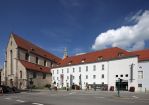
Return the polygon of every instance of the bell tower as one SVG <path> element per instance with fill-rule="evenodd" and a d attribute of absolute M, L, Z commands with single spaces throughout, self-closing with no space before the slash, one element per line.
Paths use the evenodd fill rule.
<path fill-rule="evenodd" d="M 68 56 L 67 48 L 64 48 L 64 54 L 63 59 L 67 58 Z"/>

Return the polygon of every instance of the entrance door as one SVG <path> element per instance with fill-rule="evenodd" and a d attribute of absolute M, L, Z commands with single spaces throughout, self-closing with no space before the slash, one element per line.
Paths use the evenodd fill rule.
<path fill-rule="evenodd" d="M 119 90 L 128 91 L 128 82 L 122 81 L 120 84 L 119 88 L 121 89 Z M 119 82 L 116 82 L 116 88 L 118 88 Z"/>

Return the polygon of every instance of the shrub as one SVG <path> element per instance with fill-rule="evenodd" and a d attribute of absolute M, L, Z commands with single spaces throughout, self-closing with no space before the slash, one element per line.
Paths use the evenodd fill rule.
<path fill-rule="evenodd" d="M 51 84 L 46 84 L 45 87 L 47 88 L 51 88 Z"/>
<path fill-rule="evenodd" d="M 110 91 L 114 91 L 114 86 L 111 86 L 110 89 Z"/>
<path fill-rule="evenodd" d="M 135 92 L 135 87 L 130 87 L 129 91 L 131 92 Z"/>

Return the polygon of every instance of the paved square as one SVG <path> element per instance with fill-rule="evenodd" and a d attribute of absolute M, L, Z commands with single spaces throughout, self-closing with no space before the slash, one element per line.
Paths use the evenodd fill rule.
<path fill-rule="evenodd" d="M 0 105 L 128 105 L 132 104 L 137 105 L 149 105 L 149 93 L 135 93 L 125 92 L 121 92 L 121 97 L 117 97 L 116 94 L 117 96 L 116 92 L 112 92 L 96 91 L 67 91 L 55 91 L 44 90 L 40 91 L 26 92 L 15 94 L 9 94 L 1 96 L 0 97 Z"/>

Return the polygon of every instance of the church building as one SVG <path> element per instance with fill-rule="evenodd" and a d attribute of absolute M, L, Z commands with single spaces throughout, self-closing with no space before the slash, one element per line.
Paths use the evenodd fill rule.
<path fill-rule="evenodd" d="M 3 71 L 2 72 L 2 84 L 7 85 L 12 87 L 13 86 L 17 87 L 21 89 L 25 89 L 30 87 L 30 85 L 34 86 L 35 87 L 43 87 L 48 84 L 51 84 L 52 78 L 51 80 L 52 72 L 51 74 L 51 69 L 54 65 L 58 65 L 58 62 L 62 60 L 58 57 L 50 53 L 39 47 L 28 41 L 13 33 L 11 33 L 8 44 L 6 50 L 6 58 Z"/>

